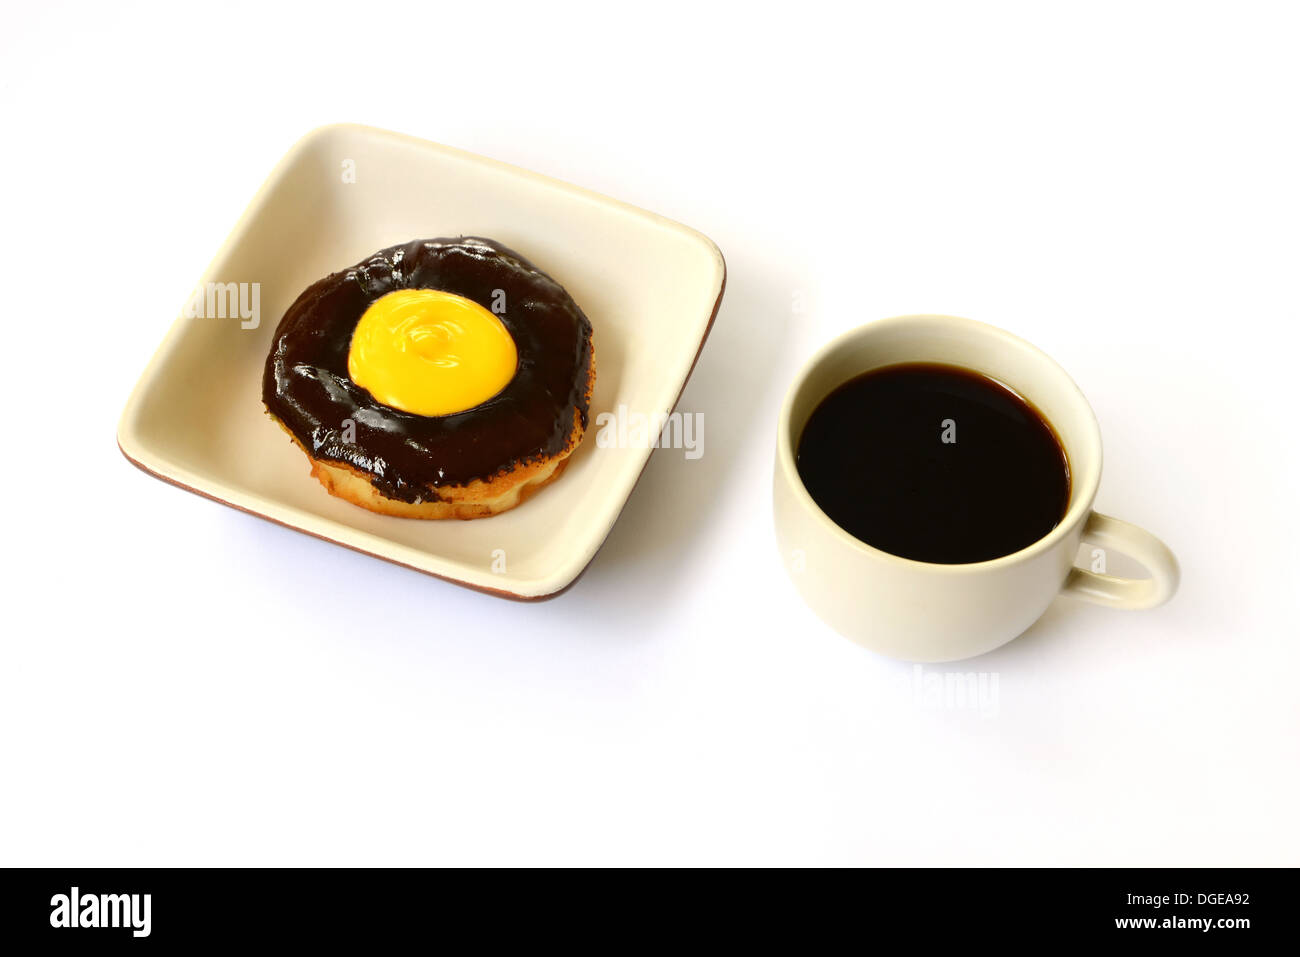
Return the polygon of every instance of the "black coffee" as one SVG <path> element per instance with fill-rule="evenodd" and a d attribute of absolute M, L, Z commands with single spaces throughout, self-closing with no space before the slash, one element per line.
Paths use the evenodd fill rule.
<path fill-rule="evenodd" d="M 928 563 L 957 564 L 984 561 L 1010 554 L 1040 539 L 1058 524 L 1067 509 L 1070 490 L 1069 462 L 1053 430 L 1027 402 L 1001 383 L 975 372 L 953 366 L 915 363 L 875 369 L 842 385 L 819 404 L 804 429 L 797 451 L 798 474 L 814 500 L 833 521 L 859 540 L 895 555 Z"/>

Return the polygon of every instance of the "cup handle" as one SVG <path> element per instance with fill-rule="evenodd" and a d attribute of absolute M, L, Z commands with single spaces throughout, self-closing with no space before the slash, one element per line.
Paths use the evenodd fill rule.
<path fill-rule="evenodd" d="M 1063 587 L 1062 594 L 1100 604 L 1123 609 L 1134 610 L 1154 608 L 1169 600 L 1177 589 L 1180 575 L 1177 561 L 1168 547 L 1152 534 L 1139 527 L 1094 511 L 1090 514 L 1082 533 L 1082 540 L 1108 550 L 1112 549 L 1131 556 L 1151 573 L 1150 579 L 1127 579 L 1101 574 L 1076 566 L 1070 573 Z"/>

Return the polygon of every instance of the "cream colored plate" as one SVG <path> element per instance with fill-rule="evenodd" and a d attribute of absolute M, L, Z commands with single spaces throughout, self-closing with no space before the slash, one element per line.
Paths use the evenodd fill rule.
<path fill-rule="evenodd" d="M 518 168 L 399 134 L 350 124 L 315 129 L 291 148 L 263 185 L 200 281 L 260 284 L 260 325 L 234 318 L 178 318 L 128 400 L 117 435 L 125 456 L 148 473 L 200 494 L 310 534 L 468 586 L 513 598 L 538 599 L 555 595 L 575 580 L 606 538 L 650 455 L 650 448 L 598 447 L 596 423 L 601 412 L 668 413 L 679 397 L 721 301 L 726 270 L 719 248 L 698 232 L 645 211 Z M 598 372 L 589 431 L 563 477 L 512 512 L 473 521 L 420 521 L 379 516 L 332 497 L 309 474 L 307 459 L 265 413 L 259 396 L 263 365 L 275 327 L 289 304 L 314 280 L 353 264 L 381 248 L 418 238 L 485 235 L 517 250 L 564 285 L 592 321 Z"/>

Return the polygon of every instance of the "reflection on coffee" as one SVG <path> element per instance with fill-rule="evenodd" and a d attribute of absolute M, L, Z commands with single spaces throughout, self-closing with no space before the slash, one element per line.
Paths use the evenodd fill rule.
<path fill-rule="evenodd" d="M 939 364 L 907 363 L 870 371 L 842 385 L 820 403 L 806 425 L 798 445 L 797 466 L 801 480 L 820 508 L 840 527 L 863 542 L 894 555 L 929 563 L 958 564 L 985 561 L 1016 552 L 1045 536 L 1063 519 L 1070 498 L 1069 461 L 1052 428 L 1032 406 L 1005 385 L 971 370 Z"/>

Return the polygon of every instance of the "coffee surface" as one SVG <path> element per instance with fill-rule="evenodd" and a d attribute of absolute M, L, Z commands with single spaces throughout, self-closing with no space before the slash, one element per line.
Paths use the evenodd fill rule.
<path fill-rule="evenodd" d="M 1045 536 L 1061 521 L 1068 506 L 1070 489 L 1069 461 L 1051 426 L 1025 400 L 1003 384 L 974 371 L 946 365 L 911 363 L 875 369 L 842 385 L 823 400 L 810 417 L 798 444 L 797 466 L 802 482 L 821 509 L 838 525 L 859 540 L 894 555 L 929 563 L 956 564 L 986 561 L 1016 552 Z"/>

